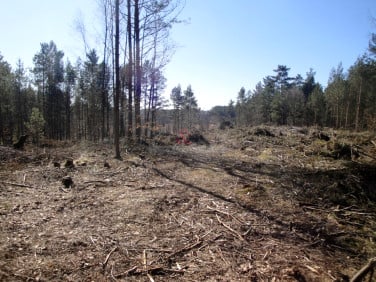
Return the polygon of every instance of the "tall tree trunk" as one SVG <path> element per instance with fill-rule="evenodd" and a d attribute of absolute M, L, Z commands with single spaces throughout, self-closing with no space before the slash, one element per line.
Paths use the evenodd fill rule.
<path fill-rule="evenodd" d="M 362 78 L 360 78 L 360 84 L 359 91 L 357 99 L 356 109 L 355 122 L 355 131 L 358 131 L 359 129 L 359 122 L 360 108 L 361 100 L 362 84 Z"/>
<path fill-rule="evenodd" d="M 156 114 L 157 108 L 156 102 L 157 104 L 157 100 L 156 98 L 158 94 L 157 93 L 157 88 L 156 90 L 154 84 L 153 83 L 152 99 L 151 108 L 151 129 L 150 138 L 152 138 L 154 137 L 154 133 L 156 129 Z"/>
<path fill-rule="evenodd" d="M 337 96 L 336 107 L 336 127 L 338 130 L 339 126 L 339 99 Z"/>
<path fill-rule="evenodd" d="M 135 46 L 135 69 L 136 75 L 135 79 L 136 83 L 135 88 L 135 116 L 136 136 L 136 141 L 139 143 L 141 139 L 141 111 L 140 107 L 141 101 L 141 70 L 140 47 L 140 31 L 139 8 L 139 0 L 134 1 L 135 6 L 134 17 L 134 24 Z"/>
<path fill-rule="evenodd" d="M 349 128 L 348 127 L 348 116 L 350 104 L 350 101 L 347 101 L 346 107 L 345 120 L 345 129 Z"/>
<path fill-rule="evenodd" d="M 123 81 L 124 81 L 122 78 L 121 83 L 120 100 L 120 112 L 119 116 L 120 122 L 120 136 L 123 137 L 125 136 L 125 116 L 126 112 L 125 107 L 126 107 L 125 102 L 125 96 L 124 89 L 125 89 Z"/>
<path fill-rule="evenodd" d="M 128 140 L 131 140 L 133 135 L 133 93 L 132 95 L 133 87 L 133 59 L 132 40 L 131 11 L 131 0 L 127 0 L 127 24 L 128 46 L 128 55 L 129 59 L 128 66 L 129 66 L 127 74 L 128 99 L 128 127 L 127 136 Z"/>
<path fill-rule="evenodd" d="M 66 130 L 65 137 L 65 138 L 69 140 L 71 137 L 70 132 L 71 134 L 71 109 L 70 90 L 71 92 L 70 85 L 67 90 L 66 97 L 65 105 L 66 119 L 66 125 L 65 132 Z"/>
<path fill-rule="evenodd" d="M 119 102 L 120 92 L 119 61 L 119 0 L 116 0 L 115 3 L 115 84 L 114 107 L 114 132 L 115 154 L 115 158 L 119 159 L 121 158 L 120 154 L 119 135 Z"/>
<path fill-rule="evenodd" d="M 107 46 L 108 26 L 107 3 L 107 1 L 105 1 L 104 4 L 105 25 L 104 45 L 103 54 L 102 82 L 102 86 L 101 93 L 102 97 L 101 106 L 101 116 L 102 114 L 101 121 L 101 138 L 102 140 L 106 137 L 106 109 L 108 105 L 106 95 L 107 97 L 106 86 L 106 62 Z"/>

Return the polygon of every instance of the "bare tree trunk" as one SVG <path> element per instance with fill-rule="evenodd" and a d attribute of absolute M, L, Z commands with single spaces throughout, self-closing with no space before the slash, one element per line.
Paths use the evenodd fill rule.
<path fill-rule="evenodd" d="M 107 5 L 107 1 L 105 0 L 104 3 L 105 24 L 105 26 L 104 45 L 103 56 L 103 63 L 102 76 L 103 74 L 102 81 L 102 95 L 101 112 L 102 116 L 101 125 L 101 135 L 102 141 L 106 136 L 106 108 L 108 107 L 106 95 L 106 59 L 108 28 L 108 24 Z"/>
<path fill-rule="evenodd" d="M 337 96 L 336 109 L 336 127 L 338 130 L 339 126 L 339 99 Z"/>
<path fill-rule="evenodd" d="M 131 15 L 131 1 L 127 0 L 127 24 L 128 46 L 128 52 L 129 62 L 128 64 L 129 68 L 127 74 L 128 99 L 128 130 L 127 134 L 128 140 L 131 140 L 133 135 L 133 97 L 132 93 L 133 89 L 133 74 L 132 76 L 133 70 L 133 63 L 132 36 Z"/>
<path fill-rule="evenodd" d="M 156 128 L 156 111 L 157 113 L 156 97 L 158 94 L 157 95 L 157 90 L 153 85 L 152 101 L 151 106 L 151 129 L 150 138 L 153 138 Z"/>
<path fill-rule="evenodd" d="M 362 79 L 361 77 L 360 84 L 360 85 L 356 107 L 355 124 L 355 131 L 358 131 L 359 129 L 359 121 L 360 107 L 361 99 L 362 83 Z"/>
<path fill-rule="evenodd" d="M 71 139 L 71 109 L 70 90 L 70 86 L 68 90 L 67 89 L 65 105 L 66 118 L 65 139 Z"/>
<path fill-rule="evenodd" d="M 119 138 L 119 100 L 120 92 L 119 61 L 119 0 L 116 0 L 115 3 L 115 84 L 114 107 L 114 132 L 115 154 L 115 158 L 120 159 L 121 159 L 120 153 Z"/>
<path fill-rule="evenodd" d="M 126 108 L 125 101 L 125 96 L 124 89 L 125 89 L 123 80 L 125 79 L 121 79 L 121 83 L 120 100 L 120 112 L 119 116 L 120 122 L 120 136 L 123 137 L 125 136 L 125 111 L 126 113 L 125 106 Z"/>
<path fill-rule="evenodd" d="M 348 116 L 350 104 L 350 101 L 348 101 L 346 106 L 345 121 L 345 129 L 349 128 L 348 127 Z"/>
<path fill-rule="evenodd" d="M 140 47 L 140 31 L 139 8 L 139 0 L 134 0 L 135 8 L 134 15 L 134 24 L 135 46 L 135 75 L 136 75 L 135 79 L 136 83 L 135 88 L 135 116 L 136 136 L 136 141 L 139 143 L 141 139 L 141 111 L 140 107 L 141 101 L 141 70 Z"/>

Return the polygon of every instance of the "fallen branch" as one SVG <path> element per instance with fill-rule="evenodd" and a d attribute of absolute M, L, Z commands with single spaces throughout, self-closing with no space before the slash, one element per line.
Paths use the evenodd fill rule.
<path fill-rule="evenodd" d="M 168 249 L 164 249 L 148 248 L 143 248 L 139 247 L 141 248 L 124 248 L 128 251 L 138 251 L 145 250 L 149 252 L 156 252 L 171 253 L 172 251 Z"/>
<path fill-rule="evenodd" d="M 67 193 L 71 192 L 61 187 L 59 187 L 60 190 L 66 193 Z"/>
<path fill-rule="evenodd" d="M 110 181 L 94 180 L 91 180 L 83 182 L 83 184 L 95 184 L 97 183 L 106 185 L 109 184 Z"/>
<path fill-rule="evenodd" d="M 362 154 L 372 159 L 376 160 L 376 158 L 373 156 L 369 154 L 364 152 L 361 148 L 360 146 L 356 145 L 353 146 L 356 147 L 358 149 L 357 152 Z M 372 141 L 371 142 L 376 146 L 376 143 Z"/>
<path fill-rule="evenodd" d="M 155 281 L 151 275 L 152 274 L 147 273 L 147 277 L 149 278 L 150 282 L 155 282 Z"/>
<path fill-rule="evenodd" d="M 215 208 L 213 208 L 209 206 L 207 206 L 208 209 L 212 211 L 226 215 L 232 218 L 241 224 L 243 224 L 245 223 L 233 215 L 227 212 L 219 210 Z"/>
<path fill-rule="evenodd" d="M 219 215 L 216 215 L 218 222 L 226 228 L 232 233 L 236 235 L 240 240 L 245 241 L 244 237 L 239 233 L 233 229 L 229 226 L 227 225 L 223 222 L 222 222 L 218 216 Z"/>
<path fill-rule="evenodd" d="M 371 273 L 371 276 L 369 281 L 371 281 L 371 279 L 373 275 L 374 269 L 376 266 L 376 257 L 372 258 L 371 258 L 365 266 L 361 269 L 351 278 L 350 282 L 361 282 L 365 277 L 368 273 Z"/>
<path fill-rule="evenodd" d="M 150 275 L 159 275 L 165 273 L 182 274 L 186 271 L 183 270 L 187 267 L 185 267 L 179 270 L 172 269 L 159 266 L 144 269 L 143 266 L 141 270 L 138 266 L 133 266 L 133 267 L 126 271 L 118 274 L 112 275 L 116 278 L 119 278 L 124 276 L 135 275 L 149 274 Z"/>
<path fill-rule="evenodd" d="M 181 253 L 187 252 L 199 246 L 204 242 L 200 240 L 200 241 L 197 242 L 191 245 L 184 247 L 173 253 L 167 256 L 166 259 L 169 259 Z"/>
<path fill-rule="evenodd" d="M 102 264 L 103 269 L 105 269 L 111 255 L 116 251 L 118 247 L 117 246 L 115 247 L 110 251 L 106 257 L 104 262 Z"/>
<path fill-rule="evenodd" d="M 15 186 L 27 188 L 32 188 L 36 189 L 36 187 L 29 185 L 17 183 L 2 181 L 1 182 L 2 184 Z"/>
<path fill-rule="evenodd" d="M 136 272 L 138 267 L 137 265 L 135 266 L 134 266 L 126 271 L 112 276 L 116 277 L 114 278 L 119 278 L 121 277 L 130 275 Z"/>
<path fill-rule="evenodd" d="M 171 273 L 182 274 L 184 273 L 184 269 L 188 267 L 185 267 L 179 270 L 175 269 L 166 268 L 162 267 L 154 267 L 152 268 L 148 268 L 146 271 L 151 274 L 157 275 L 163 273 Z"/>

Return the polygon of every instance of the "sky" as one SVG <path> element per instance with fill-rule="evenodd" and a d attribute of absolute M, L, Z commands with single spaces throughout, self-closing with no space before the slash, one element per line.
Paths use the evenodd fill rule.
<path fill-rule="evenodd" d="M 184 91 L 190 84 L 201 108 L 207 110 L 217 105 L 227 105 L 231 99 L 235 101 L 241 86 L 250 91 L 265 77 L 273 74 L 278 65 L 285 65 L 290 68 L 290 76 L 294 77 L 300 73 L 304 78 L 311 67 L 316 73 L 315 79 L 325 87 L 327 83 L 331 69 L 342 63 L 346 71 L 367 49 L 371 33 L 376 31 L 376 0 L 371 0 L 187 0 L 179 18 L 186 22 L 172 26 L 171 37 L 177 47 L 171 61 L 165 68 L 164 74 L 167 79 L 165 96 L 169 98 L 172 88 L 180 84 Z M 26 67 L 33 67 L 32 58 L 40 49 L 40 43 L 53 40 L 71 62 L 75 62 L 78 56 L 85 57 L 83 40 L 76 27 L 77 20 L 84 22 L 87 30 L 87 37 L 90 47 L 100 49 L 101 14 L 97 0 L 20 0 L 16 1 L 0 0 L 3 13 L 0 19 L 0 53 L 13 67 L 20 58 Z"/>

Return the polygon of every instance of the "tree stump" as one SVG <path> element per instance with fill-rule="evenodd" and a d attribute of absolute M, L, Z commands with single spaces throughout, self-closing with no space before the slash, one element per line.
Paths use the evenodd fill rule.
<path fill-rule="evenodd" d="M 23 150 L 25 142 L 26 142 L 28 135 L 22 135 L 17 142 L 13 144 L 14 149 L 21 150 Z"/>
<path fill-rule="evenodd" d="M 65 176 L 64 178 L 63 176 L 62 183 L 66 188 L 71 188 L 73 185 L 73 181 L 71 177 L 69 176 Z"/>
<path fill-rule="evenodd" d="M 73 160 L 74 159 L 67 159 L 64 166 L 67 168 L 74 168 L 75 166 Z"/>

